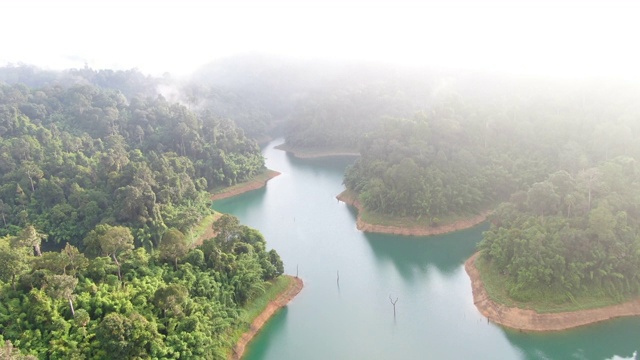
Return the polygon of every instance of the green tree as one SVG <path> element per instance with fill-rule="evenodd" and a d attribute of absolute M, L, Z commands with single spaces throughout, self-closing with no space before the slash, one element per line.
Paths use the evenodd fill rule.
<path fill-rule="evenodd" d="M 216 239 L 228 249 L 230 248 L 235 241 L 239 238 L 240 234 L 240 226 L 239 221 L 234 215 L 224 214 L 212 224 L 214 230 L 217 234 Z"/>
<path fill-rule="evenodd" d="M 147 358 L 153 356 L 158 356 L 156 348 L 161 348 L 161 336 L 158 332 L 155 324 L 150 322 L 144 317 L 137 313 L 133 313 L 127 316 L 116 313 L 110 313 L 103 318 L 96 330 L 96 338 L 105 358 L 133 359 L 140 358 Z"/>
<path fill-rule="evenodd" d="M 77 272 L 82 271 L 88 267 L 88 261 L 84 254 L 79 251 L 78 248 L 67 243 L 61 251 L 61 257 L 63 261 L 64 266 L 63 270 L 63 274 L 68 274 L 74 276 Z"/>
<path fill-rule="evenodd" d="M 187 245 L 185 236 L 179 230 L 175 229 L 169 229 L 163 236 L 159 247 L 160 255 L 163 259 L 168 260 L 173 262 L 176 270 L 178 265 L 178 260 L 186 255 L 189 250 L 189 246 Z"/>
<path fill-rule="evenodd" d="M 549 214 L 555 212 L 560 200 L 559 196 L 555 192 L 553 185 L 550 182 L 546 181 L 533 184 L 527 193 L 527 203 L 543 220 L 545 213 Z"/>
<path fill-rule="evenodd" d="M 0 215 L 3 221 L 3 226 L 7 226 L 6 214 L 11 210 L 10 206 L 8 204 L 4 203 L 4 201 L 0 199 Z"/>
<path fill-rule="evenodd" d="M 73 293 L 78 283 L 78 279 L 72 276 L 68 275 L 51 275 L 47 280 L 48 285 L 47 292 L 52 298 L 57 299 L 63 299 L 69 302 L 70 309 L 73 317 L 75 315 L 75 310 L 73 304 Z"/>
<path fill-rule="evenodd" d="M 15 239 L 15 246 L 28 246 L 33 247 L 34 251 L 37 256 L 42 256 L 40 248 L 42 240 L 46 239 L 48 235 L 38 232 L 33 225 L 27 225 L 18 235 Z"/>
<path fill-rule="evenodd" d="M 29 257 L 24 248 L 15 248 L 9 245 L 10 240 L 6 237 L 4 238 L 0 238 L 0 265 L 0 277 L 3 281 L 10 282 L 13 289 L 15 290 L 15 282 L 16 278 L 30 270 Z"/>
<path fill-rule="evenodd" d="M 124 251 L 131 250 L 133 249 L 133 237 L 129 228 L 122 226 L 109 226 L 107 225 L 103 235 L 98 235 L 97 239 L 103 254 L 111 257 L 118 268 L 118 279 L 122 280 L 122 274 L 120 271 L 120 263 L 118 260 L 118 255 Z"/>
<path fill-rule="evenodd" d="M 154 293 L 153 302 L 156 307 L 162 310 L 163 316 L 167 316 L 168 312 L 176 316 L 183 315 L 182 307 L 189 296 L 187 288 L 180 284 L 172 284 L 165 287 L 160 288 Z"/>
<path fill-rule="evenodd" d="M 4 360 L 36 360 L 37 358 L 31 355 L 22 355 L 18 349 L 14 347 L 11 341 L 6 340 L 3 345 L 0 349 L 0 358 Z"/>
<path fill-rule="evenodd" d="M 22 171 L 29 180 L 31 191 L 35 193 L 35 186 L 34 182 L 44 177 L 44 172 L 40 169 L 38 165 L 31 161 L 25 161 L 22 165 Z"/>
<path fill-rule="evenodd" d="M 75 311 L 74 318 L 75 323 L 79 326 L 83 328 L 86 327 L 91 319 L 89 313 L 84 309 L 79 309 Z"/>

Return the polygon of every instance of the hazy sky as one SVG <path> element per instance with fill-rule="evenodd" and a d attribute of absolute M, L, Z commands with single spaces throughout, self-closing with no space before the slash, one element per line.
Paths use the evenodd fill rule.
<path fill-rule="evenodd" d="M 182 74 L 190 72 L 198 66 L 218 58 L 239 53 L 263 53 L 298 57 L 380 61 L 412 65 L 432 65 L 480 69 L 502 70 L 515 73 L 564 75 L 599 74 L 627 75 L 640 78 L 640 3 L 616 1 L 360 1 L 123 1 L 61 1 L 3 0 L 0 4 L 2 49 L 0 53 L 0 64 L 23 62 L 51 68 L 81 67 L 85 62 L 95 68 L 137 68 L 144 72 Z"/>

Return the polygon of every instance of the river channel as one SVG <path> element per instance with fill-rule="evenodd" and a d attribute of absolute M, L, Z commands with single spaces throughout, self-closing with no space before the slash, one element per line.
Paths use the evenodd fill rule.
<path fill-rule="evenodd" d="M 633 358 L 640 349 L 640 318 L 618 319 L 568 331 L 540 334 L 511 331 L 489 322 L 476 309 L 473 303 L 470 281 L 463 267 L 465 260 L 474 253 L 485 226 L 440 236 L 426 237 L 410 237 L 361 233 L 355 227 L 356 211 L 334 197 L 343 190 L 342 177 L 344 170 L 356 158 L 340 157 L 313 159 L 298 159 L 287 153 L 273 148 L 280 140 L 268 144 L 263 150 L 268 168 L 281 172 L 280 176 L 270 180 L 265 188 L 214 203 L 214 209 L 237 216 L 243 224 L 256 228 L 264 234 L 270 248 L 275 248 L 284 260 L 286 273 L 301 276 L 306 286 L 295 299 L 270 320 L 250 345 L 244 359 L 298 360 L 303 359 L 609 359 Z M 395 315 L 390 299 L 397 302 Z"/>

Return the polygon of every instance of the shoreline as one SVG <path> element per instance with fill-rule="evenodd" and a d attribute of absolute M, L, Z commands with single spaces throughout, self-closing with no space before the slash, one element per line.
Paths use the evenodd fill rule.
<path fill-rule="evenodd" d="M 356 223 L 357 229 L 365 232 L 412 236 L 426 236 L 439 235 L 467 229 L 483 223 L 491 212 L 486 211 L 478 215 L 451 223 L 437 226 L 409 226 L 405 227 L 399 226 L 374 224 L 368 223 L 362 219 L 361 214 L 363 208 L 359 201 L 352 197 L 346 190 L 336 196 L 338 200 L 356 208 L 358 211 Z"/>
<path fill-rule="evenodd" d="M 217 234 L 213 229 L 212 224 L 222 216 L 222 213 L 218 212 L 214 212 L 211 216 L 211 221 L 205 224 L 205 229 L 198 237 L 194 238 L 192 236 L 192 242 L 191 247 L 195 248 L 196 247 L 201 245 L 206 239 L 214 238 Z"/>
<path fill-rule="evenodd" d="M 261 174 L 246 182 L 234 185 L 230 187 L 223 188 L 218 192 L 210 194 L 210 200 L 213 201 L 224 199 L 239 195 L 247 192 L 259 189 L 266 186 L 267 182 L 277 176 L 281 175 L 281 173 L 271 169 L 267 169 Z M 204 232 L 193 241 L 194 246 L 201 244 L 204 240 L 215 236 L 216 234 L 209 224 Z M 218 219 L 223 214 L 214 211 L 212 223 Z"/>
<path fill-rule="evenodd" d="M 234 185 L 233 186 L 224 188 L 218 192 L 211 194 L 210 200 L 214 201 L 224 199 L 238 195 L 247 192 L 259 189 L 266 186 L 267 182 L 282 173 L 272 170 L 268 169 L 262 174 L 258 175 L 253 179 L 246 182 Z"/>
<path fill-rule="evenodd" d="M 475 266 L 475 261 L 480 253 L 476 252 L 465 263 L 465 269 L 471 281 L 474 304 L 483 316 L 487 316 L 488 320 L 505 327 L 517 330 L 538 332 L 559 331 L 592 324 L 620 317 L 635 316 L 640 316 L 640 297 L 620 304 L 605 307 L 567 312 L 549 313 L 540 314 L 532 310 L 510 307 L 497 303 L 490 299 L 481 279 L 479 271 Z"/>
<path fill-rule="evenodd" d="M 290 284 L 286 290 L 278 295 L 278 297 L 269 303 L 259 316 L 254 319 L 249 328 L 240 338 L 237 343 L 233 348 L 231 353 L 227 359 L 236 360 L 241 359 L 244 354 L 246 347 L 271 317 L 279 310 L 290 302 L 302 289 L 304 285 L 302 279 L 288 275 L 283 275 L 291 278 L 292 280 Z"/>
<path fill-rule="evenodd" d="M 302 149 L 290 147 L 285 143 L 276 146 L 273 148 L 280 150 L 290 153 L 297 158 L 304 159 L 310 159 L 327 157 L 348 156 L 352 156 L 356 157 L 361 155 L 359 152 L 346 150 L 346 151 L 326 149 Z"/>
<path fill-rule="evenodd" d="M 268 303 L 264 310 L 256 317 L 252 321 L 247 331 L 243 333 L 231 350 L 227 359 L 236 360 L 242 359 L 247 346 L 271 317 L 280 309 L 288 304 L 302 289 L 304 285 L 300 278 L 287 275 L 281 275 L 291 278 L 290 283 L 286 289 L 278 294 L 276 298 Z M 222 189 L 221 191 L 211 195 L 210 200 L 214 201 L 228 198 L 265 187 L 268 181 L 281 174 L 281 173 L 267 168 L 265 172 L 246 182 Z M 208 235 L 216 235 L 212 228 L 208 227 L 206 231 L 196 241 L 200 241 Z M 216 218 L 214 215 L 214 222 Z"/>

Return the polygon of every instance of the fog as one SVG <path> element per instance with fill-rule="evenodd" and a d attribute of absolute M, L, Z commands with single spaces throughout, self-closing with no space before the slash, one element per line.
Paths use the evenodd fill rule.
<path fill-rule="evenodd" d="M 629 2 L 594 1 L 584 2 L 519 1 L 515 4 L 505 1 L 382 1 L 366 2 L 346 1 L 216 1 L 212 2 L 188 1 L 133 2 L 93 1 L 10 1 L 1 2 L 0 9 L 4 16 L 0 25 L 4 49 L 0 54 L 0 65 L 24 63 L 52 69 L 82 67 L 122 69 L 137 68 L 147 74 L 160 75 L 166 72 L 176 75 L 188 74 L 209 61 L 240 54 L 265 54 L 289 58 L 390 63 L 396 65 L 504 72 L 510 74 L 570 78 L 590 76 L 602 76 L 640 79 L 640 57 L 634 38 L 640 31 L 637 5 Z"/>

